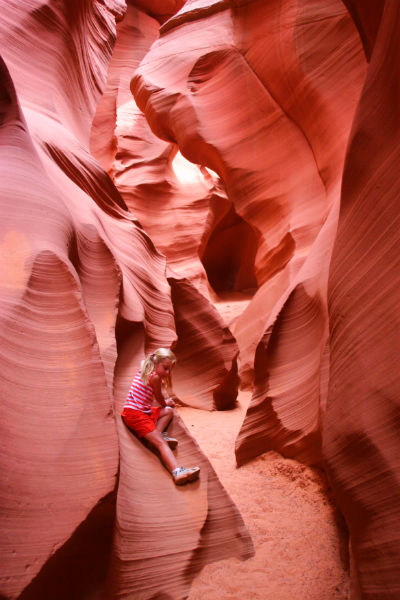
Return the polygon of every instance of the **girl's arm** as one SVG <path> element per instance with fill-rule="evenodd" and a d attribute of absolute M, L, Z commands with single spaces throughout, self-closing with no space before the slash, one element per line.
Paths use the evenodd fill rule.
<path fill-rule="evenodd" d="M 153 393 L 157 401 L 163 407 L 169 406 L 174 407 L 175 405 L 173 399 L 169 397 L 165 398 L 162 389 L 162 381 L 158 374 L 154 374 L 150 379 L 149 383 L 153 389 Z"/>
<path fill-rule="evenodd" d="M 175 407 L 177 404 L 182 406 L 186 406 L 185 403 L 180 400 L 172 388 L 172 387 L 171 383 L 166 382 L 165 387 L 167 395 L 171 400 L 174 404 Z"/>

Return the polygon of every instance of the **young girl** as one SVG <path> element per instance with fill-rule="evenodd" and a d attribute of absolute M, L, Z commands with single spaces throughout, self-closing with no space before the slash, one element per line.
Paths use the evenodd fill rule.
<path fill-rule="evenodd" d="M 143 437 L 154 447 L 159 451 L 162 460 L 171 473 L 175 484 L 180 485 L 197 479 L 200 471 L 199 467 L 186 468 L 178 465 L 176 460 L 171 450 L 176 448 L 178 441 L 166 435 L 166 430 L 173 417 L 173 409 L 175 404 L 171 397 L 165 397 L 163 389 L 167 385 L 171 390 L 171 370 L 176 361 L 176 356 L 168 349 L 160 348 L 147 356 L 143 362 L 141 368 L 136 374 L 131 385 L 122 413 L 122 417 L 126 425 L 137 434 L 139 438 Z M 153 406 L 154 400 L 161 406 Z"/>

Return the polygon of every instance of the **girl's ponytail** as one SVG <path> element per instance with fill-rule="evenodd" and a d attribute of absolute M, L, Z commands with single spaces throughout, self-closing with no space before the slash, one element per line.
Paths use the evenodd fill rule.
<path fill-rule="evenodd" d="M 148 384 L 149 378 L 150 375 L 154 368 L 154 353 L 151 353 L 146 357 L 142 364 L 141 371 L 141 377 L 142 381 L 146 384 Z"/>

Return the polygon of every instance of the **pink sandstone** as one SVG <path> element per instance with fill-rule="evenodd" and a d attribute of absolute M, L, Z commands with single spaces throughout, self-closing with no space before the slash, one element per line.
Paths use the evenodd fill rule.
<path fill-rule="evenodd" d="M 129 209 L 138 219 L 157 247 L 167 258 L 169 279 L 172 289 L 172 299 L 178 336 L 176 351 L 178 362 L 175 378 L 179 397 L 185 398 L 184 403 L 207 409 L 227 407 L 236 400 L 238 379 L 234 377 L 226 386 L 224 379 L 237 369 L 236 360 L 238 349 L 233 336 L 228 332 L 211 303 L 206 271 L 199 257 L 203 251 L 206 255 L 205 261 L 211 260 L 207 254 L 208 240 L 217 222 L 229 211 L 230 203 L 211 175 L 185 160 L 177 151 L 176 145 L 161 140 L 152 133 L 144 116 L 136 106 L 129 87 L 131 76 L 158 35 L 159 24 L 133 6 L 129 6 L 122 22 L 117 25 L 118 37 L 108 73 L 108 83 L 92 126 L 91 139 L 91 150 L 112 176 Z M 204 367 L 208 373 L 208 379 L 203 376 Z M 115 107 L 115 111 L 106 110 L 111 106 Z M 104 147 L 110 151 L 104 156 Z M 218 208 L 223 203 L 224 211 Z"/>
<path fill-rule="evenodd" d="M 132 81 L 132 89 L 154 132 L 163 139 L 177 142 L 182 153 L 195 163 L 206 165 L 220 175 L 236 213 L 253 229 L 258 248 L 255 260 L 255 273 L 259 289 L 253 302 L 234 328 L 240 349 L 240 371 L 243 382 L 251 383 L 253 358 L 257 344 L 267 327 L 270 313 L 284 291 L 291 286 L 333 204 L 338 200 L 345 146 L 365 70 L 365 63 L 357 33 L 343 5 L 337 1 L 322 5 L 300 4 L 282 12 L 280 3 L 251 2 L 251 12 L 244 3 L 231 13 L 228 3 L 216 3 L 209 12 L 198 8 L 198 3 L 186 3 L 180 18 L 176 16 L 161 29 L 164 34 L 145 57 Z M 316 33 L 324 40 L 316 62 L 314 52 Z M 185 53 L 173 51 L 177 45 L 185 45 Z M 168 56 L 168 69 L 164 68 L 163 56 Z M 195 34 L 201 23 L 201 37 Z M 264 27 L 268 29 L 268 38 L 263 35 Z M 334 61 L 335 72 L 329 67 Z"/>
<path fill-rule="evenodd" d="M 338 1 L 315 5 L 290 5 L 285 12 L 279 3 L 252 2 L 252 11 L 241 5 L 231 14 L 228 3 L 215 3 L 207 10 L 197 2 L 188 2 L 179 14 L 161 28 L 161 38 L 152 45 L 132 81 L 132 90 L 154 131 L 164 139 L 175 140 L 184 154 L 193 161 L 207 166 L 219 174 L 236 212 L 253 231 L 257 246 L 254 269 L 259 291 L 232 328 L 239 345 L 239 365 L 242 384 L 252 384 L 254 354 L 258 344 L 265 346 L 265 360 L 258 356 L 255 375 L 255 396 L 238 442 L 237 454 L 239 464 L 262 451 L 275 449 L 310 462 L 320 462 L 320 375 L 326 356 L 328 325 L 326 290 L 330 252 L 334 241 L 345 146 L 365 70 L 365 62 L 357 32 L 342 4 Z M 314 55 L 315 32 L 325 41 L 319 49 L 318 61 Z M 186 42 L 186 52 L 174 52 L 175 47 Z M 201 37 L 194 35 L 201 22 Z M 268 31 L 268 38 L 262 37 L 263 27 Z M 164 57 L 168 57 L 168 70 L 164 66 Z M 225 240 L 220 236 L 220 249 Z M 249 258 L 242 252 L 241 260 Z"/>
<path fill-rule="evenodd" d="M 398 25 L 400 14 L 398 3 L 390 0 L 384 3 L 381 24 L 373 23 L 377 38 L 371 42 L 372 53 L 367 75 L 353 125 L 345 163 L 340 214 L 329 277 L 330 346 L 331 350 L 328 404 L 324 421 L 323 449 L 328 472 L 340 507 L 348 523 L 360 595 L 363 599 L 390 600 L 400 597 L 400 578 L 399 574 L 400 546 L 399 533 L 400 463 L 398 422 L 400 390 L 399 379 L 400 337 L 398 301 L 400 263 L 399 224 L 399 116 L 400 94 L 398 79 L 400 64 Z M 361 23 L 365 38 L 370 39 L 371 22 Z M 364 9 L 362 3 L 357 3 L 357 8 L 362 15 Z"/>
<path fill-rule="evenodd" d="M 351 599 L 392 600 L 399 597 L 398 468 L 399 333 L 396 300 L 399 270 L 398 179 L 399 93 L 398 2 L 389 0 L 368 4 L 358 0 L 286 1 L 231 0 L 59 2 L 0 0 L 0 35 L 3 57 L 0 108 L 0 185 L 3 207 L 0 228 L 1 434 L 4 444 L 0 468 L 7 484 L 0 491 L 1 562 L 0 597 L 10 599 L 109 597 L 178 600 L 188 597 L 191 582 L 205 564 L 231 556 L 247 559 L 254 550 L 243 520 L 204 454 L 178 416 L 171 431 L 180 438 L 179 460 L 201 464 L 201 480 L 193 486 L 177 490 L 157 459 L 124 427 L 119 414 L 132 376 L 145 352 L 161 345 L 174 345 L 177 353 L 176 390 L 184 406 L 222 410 L 233 406 L 239 384 L 252 389 L 252 398 L 235 444 L 238 465 L 271 450 L 325 468 L 350 534 L 353 587 Z M 236 293 L 248 302 L 246 310 L 228 326 L 212 304 L 226 293 Z M 76 566 L 69 578 L 67 564 Z"/>
<path fill-rule="evenodd" d="M 375 392 L 366 392 L 367 370 L 355 379 L 353 363 L 349 362 L 347 378 L 337 384 L 348 351 L 342 339 L 349 340 L 350 355 L 368 352 L 362 344 L 362 331 L 356 326 L 358 303 L 351 304 L 351 290 L 377 286 L 386 273 L 382 257 L 387 256 L 387 293 L 383 302 L 378 292 L 370 295 L 367 331 L 378 331 L 371 323 L 376 313 L 384 331 L 394 310 L 396 237 L 388 228 L 386 245 L 381 238 L 387 213 L 392 228 L 399 213 L 393 207 L 399 196 L 398 179 L 393 179 L 398 136 L 385 137 L 385 127 L 396 132 L 394 117 L 389 118 L 398 98 L 394 89 L 394 46 L 390 46 L 389 24 L 396 23 L 396 3 L 388 1 L 382 14 L 388 19 L 379 25 L 382 4 L 370 11 L 354 1 L 347 3 L 361 35 L 367 59 L 372 61 L 360 106 L 365 106 L 365 122 L 358 135 L 353 116 L 365 76 L 365 61 L 356 30 L 342 3 L 241 3 L 188 1 L 180 12 L 161 27 L 161 36 L 143 60 L 132 81 L 132 91 L 154 132 L 162 139 L 177 143 L 185 157 L 218 173 L 237 212 L 259 235 L 255 262 L 258 293 L 232 329 L 238 341 L 240 373 L 244 384 L 251 384 L 255 348 L 255 393 L 237 443 L 238 462 L 271 448 L 309 462 L 321 462 L 321 432 L 324 457 L 354 536 L 355 581 L 359 580 L 361 597 L 394 598 L 398 593 L 398 579 L 394 567 L 398 551 L 398 534 L 390 538 L 398 495 L 393 454 L 397 441 L 391 426 L 393 415 L 389 408 L 398 395 L 398 335 L 394 326 L 381 347 L 374 335 L 372 347 L 381 348 L 384 360 L 365 360 L 369 373 L 376 372 L 377 381 L 388 388 L 389 407 L 385 408 Z M 374 140 L 375 118 L 367 119 L 368 111 L 374 112 L 381 105 L 380 119 L 385 115 L 375 147 L 376 173 L 384 162 L 381 218 L 378 208 L 356 220 L 357 198 L 360 206 L 369 198 L 375 209 L 378 197 L 367 184 L 375 175 L 367 167 L 370 161 L 366 140 Z M 327 286 L 330 258 L 335 237 L 346 146 L 352 125 L 355 151 L 347 155 L 339 228 L 340 233 L 347 209 L 351 217 L 343 247 L 336 241 L 330 279 L 338 281 L 330 295 L 344 309 L 327 312 Z M 387 457 L 372 475 L 362 459 L 352 458 L 349 443 L 344 443 L 347 427 L 361 441 L 364 435 L 371 446 L 371 458 L 387 452 Z M 345 380 L 349 380 L 347 405 L 356 409 L 341 435 Z M 376 527 L 362 508 L 369 507 L 374 515 L 380 505 L 378 523 L 383 526 L 381 541 L 372 542 Z M 368 490 L 378 476 L 386 482 L 382 496 L 369 499 Z M 365 423 L 358 423 L 359 404 L 370 394 L 371 400 Z M 365 481 L 365 491 L 353 490 L 351 476 L 354 468 Z M 367 285 L 367 249 L 377 248 Z M 346 255 L 353 253 L 354 264 L 366 264 L 358 278 Z M 350 294 L 343 296 L 343 269 Z M 378 415 L 379 431 L 372 430 L 374 414 Z M 342 462 L 349 464 L 348 475 L 340 470 Z M 355 244 L 354 227 L 358 227 L 359 249 Z M 374 62 L 374 43 L 381 50 Z M 372 567 L 376 552 L 381 557 Z M 387 157 L 384 149 L 390 139 Z M 318 39 L 318 53 L 313 52 Z"/>
<path fill-rule="evenodd" d="M 2 203 L 1 241 L 2 437 L 5 445 L 0 468 L 7 484 L 0 493 L 2 539 L 0 548 L 2 569 L 0 594 L 5 598 L 79 597 L 105 589 L 116 502 L 117 506 L 116 536 L 112 554 L 114 567 L 108 574 L 109 585 L 121 593 L 129 588 L 130 575 L 118 567 L 122 549 L 134 556 L 133 538 L 140 533 L 126 514 L 131 502 L 140 507 L 143 500 L 128 493 L 142 449 L 120 424 L 120 400 L 128 387 L 128 373 L 120 380 L 121 362 L 132 359 L 131 368 L 137 368 L 137 352 L 173 343 L 176 337 L 170 288 L 166 276 L 166 262 L 127 207 L 106 173 L 88 152 L 91 122 L 103 86 L 115 36 L 115 19 L 123 18 L 124 2 L 56 4 L 11 2 L 1 3 L 0 35 L 3 52 L 1 114 L 1 177 Z M 164 549 L 165 575 L 158 578 L 162 589 L 179 589 L 184 596 L 192 578 L 204 563 L 233 553 L 244 558 L 252 553 L 251 542 L 239 514 L 186 429 L 181 429 L 182 451 L 202 464 L 201 493 L 177 496 L 177 491 L 158 463 L 148 481 L 166 487 L 161 500 L 169 504 L 172 517 L 166 524 L 165 536 L 174 542 Z M 154 578 L 149 574 L 140 583 L 141 594 L 150 598 Z M 68 578 L 68 566 L 83 552 L 86 557 L 81 569 L 74 569 Z M 146 502 L 151 515 L 159 511 L 160 494 Z M 157 554 L 158 532 L 147 537 L 148 550 Z M 189 517 L 183 531 L 174 515 L 182 514 L 182 502 Z M 121 471 L 116 499 L 121 444 Z M 122 390 L 115 406 L 114 390 Z M 186 549 L 177 557 L 177 546 Z M 157 460 L 149 453 L 149 464 Z M 172 573 L 179 573 L 177 582 Z"/>

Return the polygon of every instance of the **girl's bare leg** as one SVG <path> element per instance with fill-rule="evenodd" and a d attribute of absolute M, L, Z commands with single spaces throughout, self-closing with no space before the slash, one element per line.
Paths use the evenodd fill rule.
<path fill-rule="evenodd" d="M 159 451 L 162 460 L 165 465 L 171 473 L 178 465 L 174 456 L 171 450 L 167 444 L 162 437 L 160 432 L 157 428 L 143 437 L 149 441 L 151 445 L 155 447 Z"/>
<path fill-rule="evenodd" d="M 159 418 L 156 425 L 157 429 L 161 432 L 165 431 L 171 421 L 173 417 L 173 408 L 169 407 L 166 407 L 161 409 Z"/>

